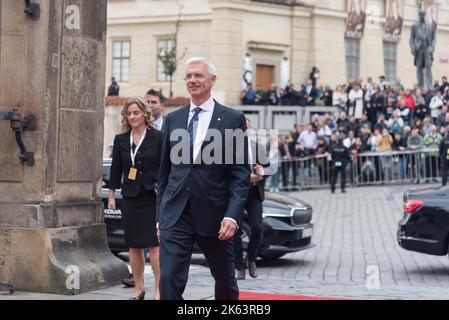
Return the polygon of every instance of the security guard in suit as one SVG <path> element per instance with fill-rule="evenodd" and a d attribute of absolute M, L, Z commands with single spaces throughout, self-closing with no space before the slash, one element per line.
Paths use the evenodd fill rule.
<path fill-rule="evenodd" d="M 441 160 L 442 164 L 442 184 L 444 187 L 447 183 L 449 167 L 449 132 L 447 132 L 445 137 L 440 143 L 440 148 L 439 146 Z"/>
<path fill-rule="evenodd" d="M 346 175 L 346 167 L 350 159 L 349 152 L 348 148 L 343 145 L 343 141 L 342 137 L 340 137 L 337 144 L 333 144 L 330 148 L 330 150 L 332 161 L 331 185 L 331 192 L 335 194 L 337 176 L 339 172 L 341 176 L 341 189 L 342 193 L 345 193 Z"/>
<path fill-rule="evenodd" d="M 251 185 L 246 202 L 245 207 L 247 214 L 247 219 L 250 229 L 249 241 L 247 249 L 246 262 L 243 257 L 242 230 L 241 227 L 234 238 L 235 267 L 237 271 L 236 277 L 239 281 L 245 279 L 246 275 L 245 268 L 248 268 L 250 276 L 254 279 L 258 277 L 256 262 L 263 237 L 263 202 L 265 198 L 265 173 L 264 166 L 269 165 L 269 160 L 266 154 L 266 148 L 261 144 L 251 140 L 247 142 L 250 172 L 250 179 Z M 247 117 L 246 124 L 248 129 L 252 129 L 251 122 Z M 239 225 L 243 227 L 243 222 L 239 221 Z"/>

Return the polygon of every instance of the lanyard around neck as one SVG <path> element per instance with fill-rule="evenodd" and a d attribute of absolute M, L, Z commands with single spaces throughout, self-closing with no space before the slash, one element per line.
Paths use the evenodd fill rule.
<path fill-rule="evenodd" d="M 133 145 L 133 132 L 131 132 L 130 137 L 130 151 L 132 164 L 133 168 L 135 164 L 135 158 L 137 154 L 139 149 L 145 138 L 146 134 L 146 128 L 145 130 L 141 137 L 139 142 L 136 146 L 134 152 L 132 147 Z"/>

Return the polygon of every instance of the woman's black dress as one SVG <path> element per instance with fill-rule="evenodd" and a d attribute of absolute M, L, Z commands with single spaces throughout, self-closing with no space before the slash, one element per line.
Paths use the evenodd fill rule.
<path fill-rule="evenodd" d="M 152 190 L 148 190 L 142 187 L 141 191 L 137 197 L 124 197 L 123 200 L 122 216 L 123 220 L 125 239 L 125 244 L 131 248 L 145 248 L 154 247 L 159 245 L 156 233 L 156 221 L 155 217 L 156 205 L 156 193 Z"/>
<path fill-rule="evenodd" d="M 114 147 L 112 159 L 111 171 L 109 189 L 121 189 L 123 197 L 122 208 L 122 217 L 124 229 L 125 241 L 126 245 L 131 248 L 146 248 L 159 246 L 156 231 L 156 194 L 155 189 L 160 162 L 161 148 L 161 132 L 154 129 L 152 130 L 147 130 L 146 135 L 139 149 L 135 158 L 135 167 L 137 170 L 137 175 L 135 180 L 130 180 L 128 176 L 132 165 L 131 158 L 130 133 L 117 135 L 114 141 Z M 134 151 L 137 145 L 132 144 Z"/>

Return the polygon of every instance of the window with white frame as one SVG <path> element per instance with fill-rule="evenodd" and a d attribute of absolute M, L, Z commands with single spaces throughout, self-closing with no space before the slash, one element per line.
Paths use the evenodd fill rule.
<path fill-rule="evenodd" d="M 120 82 L 129 82 L 130 58 L 130 41 L 113 41 L 113 68 L 112 73 L 116 80 Z"/>
<path fill-rule="evenodd" d="M 162 61 L 161 57 L 165 57 L 168 54 L 172 54 L 175 46 L 175 40 L 171 39 L 158 39 L 157 61 L 157 81 L 160 82 L 165 82 L 170 81 L 170 76 L 167 75 L 164 71 L 164 64 Z M 171 78 L 171 80 L 174 80 L 174 74 Z"/>
<path fill-rule="evenodd" d="M 360 76 L 360 40 L 358 39 L 346 38 L 345 41 L 346 68 L 346 74 L 347 80 L 358 80 Z"/>
<path fill-rule="evenodd" d="M 396 81 L 396 77 L 397 55 L 397 47 L 396 43 L 388 42 L 384 42 L 384 70 L 385 76 L 387 81 L 391 82 L 395 82 Z"/>

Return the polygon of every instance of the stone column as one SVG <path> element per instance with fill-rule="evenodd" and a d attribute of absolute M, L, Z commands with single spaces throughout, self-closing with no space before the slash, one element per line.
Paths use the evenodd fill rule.
<path fill-rule="evenodd" d="M 37 119 L 37 131 L 24 133 L 24 142 L 29 150 L 35 153 L 36 164 L 31 168 L 21 163 L 15 139 L 7 121 L 0 121 L 0 282 L 14 284 L 18 290 L 51 293 L 70 294 L 99 289 L 120 283 L 121 279 L 128 274 L 126 265 L 110 253 L 107 244 L 107 236 L 103 218 L 103 206 L 101 201 L 103 128 L 103 99 L 105 72 L 106 0 L 85 1 L 81 0 L 52 0 L 40 1 L 40 20 L 34 21 L 24 13 L 25 1 L 3 0 L 0 4 L 0 108 L 5 112 L 17 106 L 24 115 L 33 114 Z"/>

